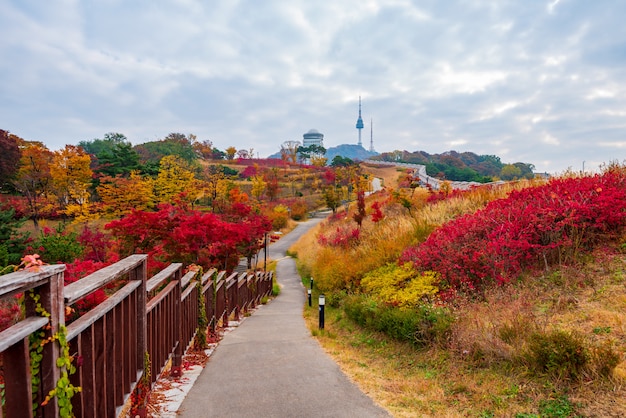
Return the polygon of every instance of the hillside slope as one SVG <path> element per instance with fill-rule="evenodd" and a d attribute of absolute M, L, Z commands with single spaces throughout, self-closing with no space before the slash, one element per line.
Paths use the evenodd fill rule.
<path fill-rule="evenodd" d="M 313 334 L 356 382 L 395 416 L 509 416 L 513 417 L 626 416 L 626 241 L 624 233 L 624 168 L 602 176 L 510 184 L 500 188 L 481 188 L 466 193 L 430 195 L 421 189 L 407 190 L 398 187 L 370 197 L 366 204 L 368 217 L 359 229 L 349 213 L 332 217 L 294 247 L 303 277 L 315 277 L 315 290 L 326 293 L 328 319 L 324 332 L 317 331 L 317 308 L 305 309 Z M 446 240 L 467 239 L 456 251 L 445 249 L 444 258 L 427 268 L 435 269 L 459 256 L 469 256 L 474 269 L 489 267 L 490 256 L 481 261 L 480 248 L 491 248 L 494 244 L 472 245 L 490 236 L 489 230 L 480 233 L 484 220 L 470 221 L 477 215 L 491 216 L 504 209 L 511 215 L 490 228 L 491 232 L 507 225 L 508 235 L 501 231 L 501 245 L 529 238 L 531 219 L 518 216 L 508 196 L 518 196 L 520 209 L 548 222 L 539 231 L 546 253 L 519 264 L 525 268 L 518 274 L 513 261 L 533 251 L 507 252 L 508 258 L 492 259 L 507 273 L 499 286 L 473 281 L 453 292 L 447 273 L 412 272 L 396 263 L 402 253 L 453 223 L 456 218 L 460 233 Z M 368 167 L 369 173 L 392 180 L 401 172 Z M 457 270 L 462 271 L 470 264 L 459 257 Z M 470 276 L 490 278 L 475 270 L 466 271 Z M 617 222 L 610 228 L 600 225 L 604 222 Z M 571 224 L 560 232 L 554 227 Z M 545 206 L 533 206 L 533 199 Z"/>

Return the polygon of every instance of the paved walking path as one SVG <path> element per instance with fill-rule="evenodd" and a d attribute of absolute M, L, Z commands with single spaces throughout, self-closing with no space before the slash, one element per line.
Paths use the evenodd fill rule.
<path fill-rule="evenodd" d="M 177 414 L 182 418 L 217 417 L 389 417 L 388 413 L 377 406 L 348 379 L 334 362 L 311 336 L 301 315 L 306 298 L 293 258 L 283 258 L 286 251 L 300 236 L 321 219 L 315 218 L 300 225 L 269 248 L 269 258 L 280 259 L 277 268 L 277 278 L 282 287 L 280 295 L 268 304 L 261 307 L 245 320 L 233 331 L 225 335 L 183 402 Z"/>

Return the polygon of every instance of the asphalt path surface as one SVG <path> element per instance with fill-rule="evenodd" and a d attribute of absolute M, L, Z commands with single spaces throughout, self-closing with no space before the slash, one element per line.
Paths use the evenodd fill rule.
<path fill-rule="evenodd" d="M 294 260 L 285 256 L 285 251 L 304 233 L 323 219 L 315 218 L 303 223 L 268 248 L 268 257 L 278 261 L 276 276 L 282 288 L 278 297 L 255 311 L 234 330 L 225 335 L 180 407 L 178 413 L 182 418 L 211 417 L 390 417 L 385 410 L 377 406 L 346 377 L 337 365 L 321 348 L 311 336 L 302 316 L 303 307 L 307 297 L 296 269 Z"/>

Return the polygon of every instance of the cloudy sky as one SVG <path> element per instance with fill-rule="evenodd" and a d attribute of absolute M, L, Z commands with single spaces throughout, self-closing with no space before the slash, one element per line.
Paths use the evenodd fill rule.
<path fill-rule="evenodd" d="M 605 162 L 626 160 L 626 0 L 383 0 L 1 0 L 0 5 L 0 127 L 28 140 L 39 140 L 54 149 L 120 131 L 134 144 L 161 139 L 171 132 L 192 133 L 223 150 L 230 146 L 252 150 L 262 158 L 278 151 L 283 141 L 300 139 L 312 127 L 325 134 L 325 147 L 357 143 L 358 96 L 362 96 L 363 144 L 369 149 L 371 118 L 375 151 L 403 150 L 436 153 L 452 150 L 499 155 L 503 162 L 532 162 L 538 171 L 556 173 L 568 168 L 594 170 Z"/>

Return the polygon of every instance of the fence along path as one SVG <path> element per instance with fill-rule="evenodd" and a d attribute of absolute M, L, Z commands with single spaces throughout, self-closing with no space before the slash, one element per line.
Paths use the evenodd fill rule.
<path fill-rule="evenodd" d="M 220 323 L 226 325 L 230 317 L 236 317 L 259 304 L 262 298 L 270 294 L 272 287 L 272 273 L 266 272 L 226 274 L 215 270 L 208 271 L 196 281 L 194 271 L 183 275 L 182 264 L 174 263 L 148 280 L 146 276 L 147 255 L 132 255 L 67 286 L 63 285 L 65 265 L 47 265 L 36 272 L 20 271 L 0 277 L 0 300 L 24 294 L 25 318 L 0 333 L 0 348 L 5 384 L 4 407 L 0 408 L 0 418 L 41 416 L 46 418 L 59 416 L 59 408 L 55 397 L 45 406 L 39 406 L 33 411 L 33 403 L 40 405 L 47 394 L 57 386 L 63 370 L 56 362 L 63 355 L 56 342 L 44 344 L 39 376 L 31 376 L 31 355 L 29 349 L 29 336 L 45 327 L 48 336 L 64 332 L 66 307 L 70 307 L 99 289 L 116 289 L 105 301 L 87 312 L 66 327 L 65 333 L 77 370 L 70 378 L 72 384 L 83 389 L 72 397 L 73 412 L 78 417 L 116 417 L 144 373 L 144 355 L 148 352 L 152 367 L 151 380 L 155 382 L 169 361 L 173 375 L 180 374 L 182 354 L 194 337 L 198 324 L 199 288 L 202 294 L 210 330 L 214 331 Z M 37 393 L 32 393 L 32 377 L 42 379 Z M 50 314 L 47 319 L 38 313 L 38 306 Z"/>
<path fill-rule="evenodd" d="M 287 249 L 305 232 L 324 218 L 320 217 L 299 223 L 297 227 L 269 247 L 269 258 L 277 261 L 276 276 L 281 286 L 280 294 L 244 321 L 232 332 L 226 334 L 193 385 L 177 412 L 177 416 L 183 418 L 231 417 L 245 418 L 268 417 L 318 417 L 350 418 L 390 417 L 387 412 L 376 405 L 343 373 L 339 367 L 324 351 L 308 330 L 302 314 L 306 293 L 296 268 L 295 259 L 286 256 Z"/>

